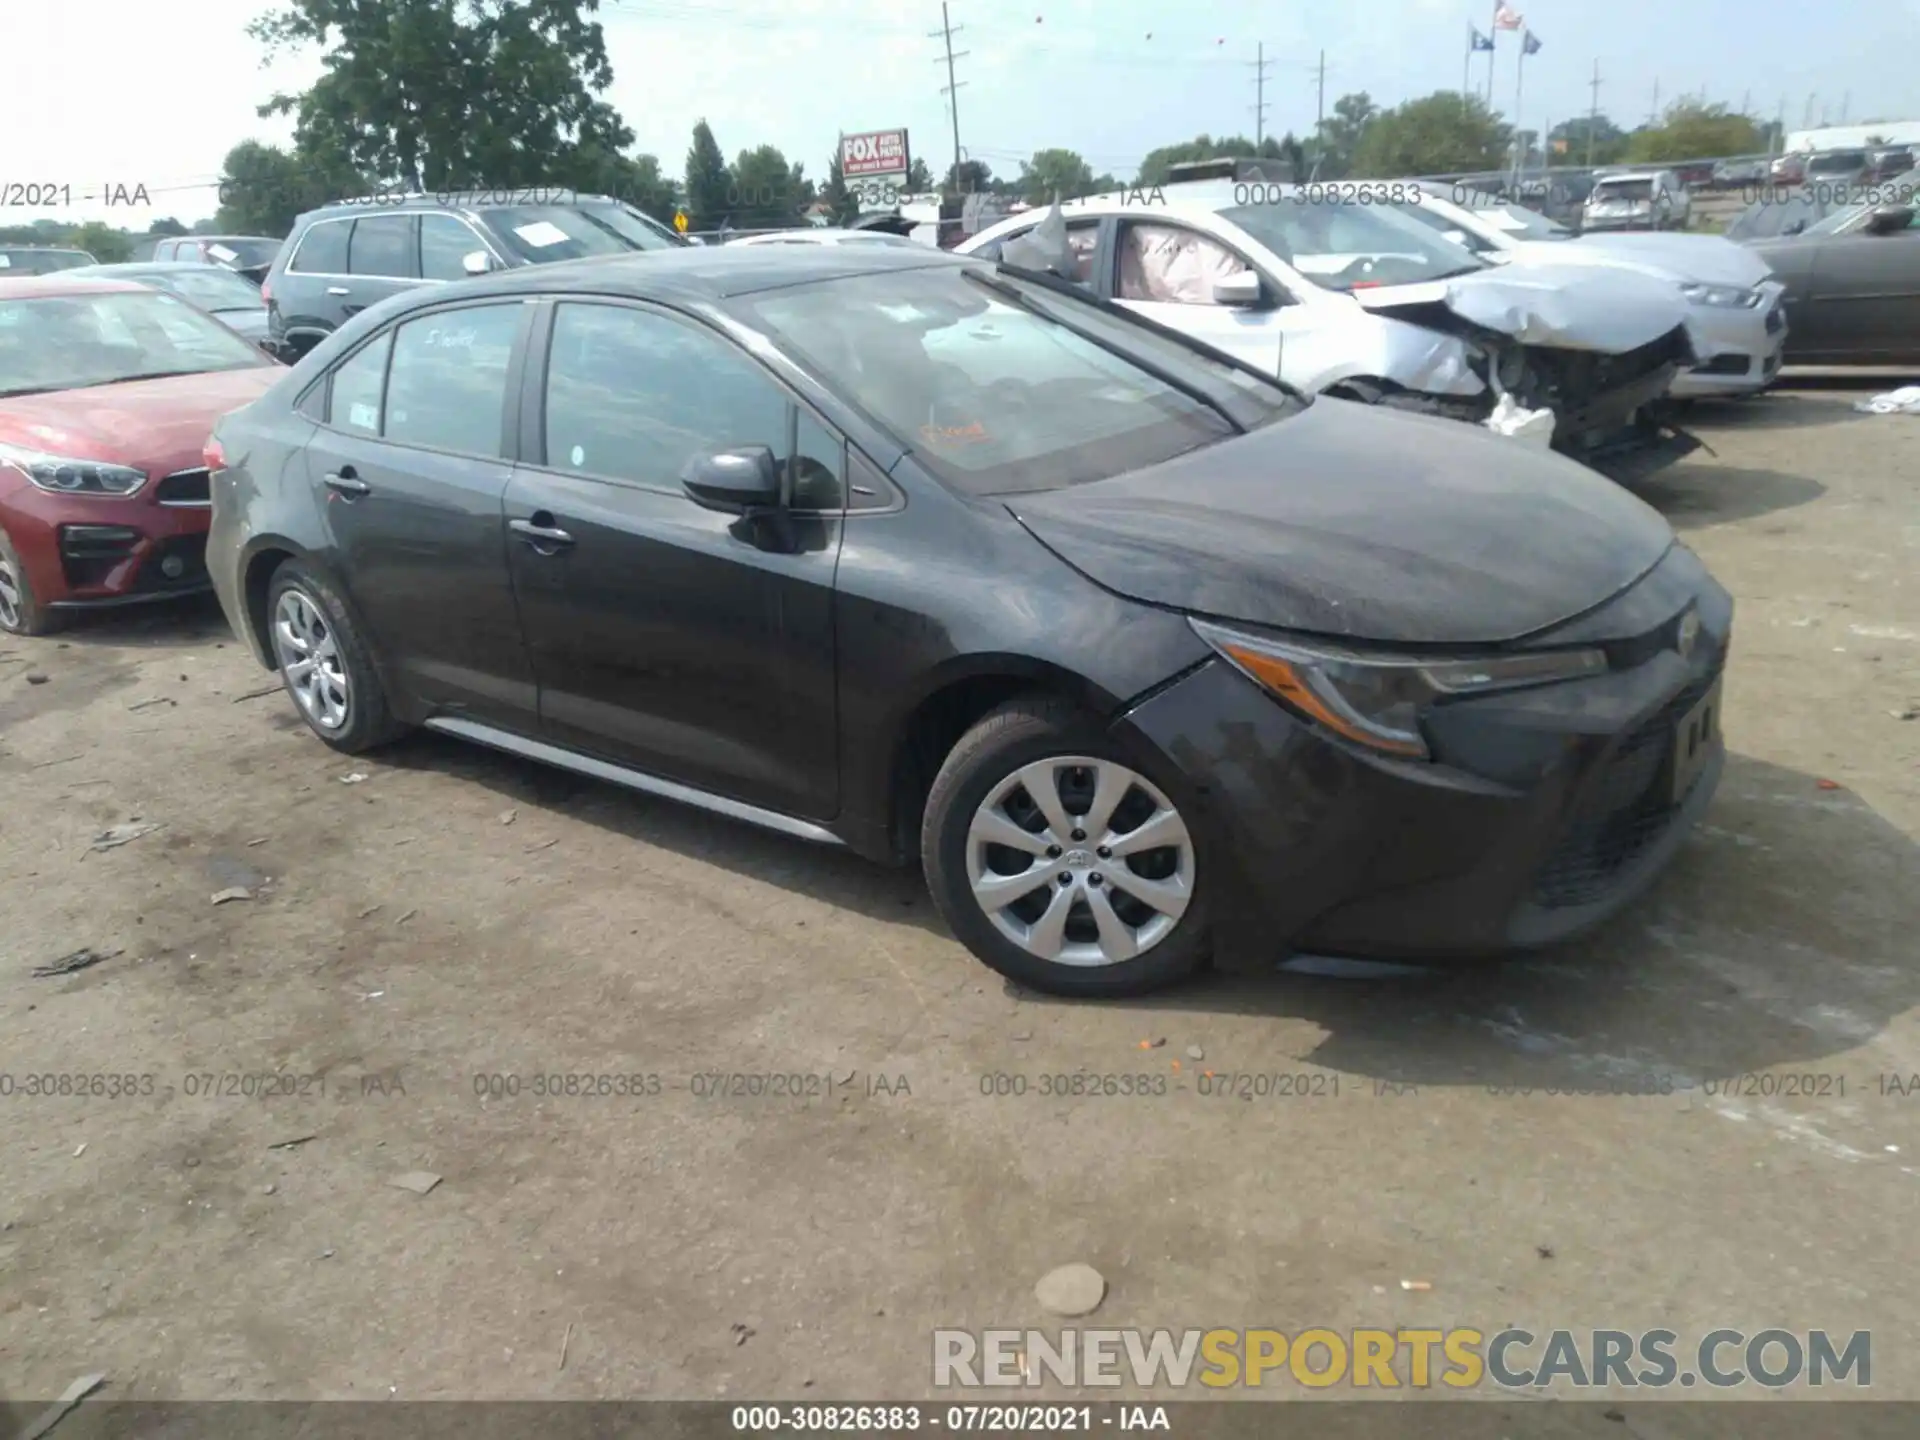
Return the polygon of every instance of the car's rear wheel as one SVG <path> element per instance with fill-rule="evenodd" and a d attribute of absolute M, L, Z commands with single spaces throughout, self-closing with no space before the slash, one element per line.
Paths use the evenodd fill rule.
<path fill-rule="evenodd" d="M 329 746 L 346 753 L 358 753 L 397 738 L 406 728 L 394 719 L 366 644 L 341 597 L 325 579 L 295 561 L 287 561 L 275 573 L 269 589 L 269 625 L 274 657 L 284 684 L 309 727 Z"/>
<path fill-rule="evenodd" d="M 23 636 L 44 635 L 59 628 L 63 618 L 60 612 L 47 608 L 35 595 L 24 565 L 6 532 L 0 529 L 0 631 Z"/>
<path fill-rule="evenodd" d="M 1126 755 L 1098 723 L 1061 698 L 1032 697 L 1008 702 L 982 719 L 957 742 L 932 785 L 923 821 L 922 853 L 929 889 L 946 922 L 973 953 L 1003 975 L 1037 990 L 1076 997 L 1106 997 L 1142 993 L 1186 977 L 1205 961 L 1209 940 L 1200 848 L 1194 829 L 1142 758 Z"/>

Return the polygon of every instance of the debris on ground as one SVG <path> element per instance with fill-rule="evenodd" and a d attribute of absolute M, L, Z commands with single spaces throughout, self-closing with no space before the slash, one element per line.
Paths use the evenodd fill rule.
<path fill-rule="evenodd" d="M 269 1183 L 262 1187 L 262 1194 L 271 1196 L 277 1192 L 277 1185 Z"/>
<path fill-rule="evenodd" d="M 441 1181 L 442 1177 L 431 1172 L 414 1171 L 393 1178 L 388 1182 L 391 1186 L 408 1190 L 417 1195 L 424 1196 L 433 1190 Z"/>
<path fill-rule="evenodd" d="M 532 853 L 545 850 L 557 845 L 558 841 L 557 838 L 548 840 L 526 847 L 526 853 Z"/>
<path fill-rule="evenodd" d="M 415 909 L 410 909 L 397 918 L 396 924 L 405 924 L 419 912 Z"/>
<path fill-rule="evenodd" d="M 360 784 L 369 778 L 365 772 L 355 772 L 339 777 L 342 784 Z"/>
<path fill-rule="evenodd" d="M 1403 1279 L 1400 1284 L 1403 1291 L 1416 1292 L 1430 1292 L 1434 1287 L 1431 1282 L 1422 1280 L 1411 1280 Z"/>
<path fill-rule="evenodd" d="M 383 908 L 379 903 L 365 908 L 358 912 L 357 918 L 362 919 L 368 918 Z"/>
<path fill-rule="evenodd" d="M 1905 386 L 1855 402 L 1853 409 L 1859 412 L 1877 414 L 1920 414 L 1920 386 Z"/>
<path fill-rule="evenodd" d="M 247 848 L 256 847 L 267 843 L 269 837 L 262 836 L 246 841 Z"/>
<path fill-rule="evenodd" d="M 736 1322 L 731 1326 L 735 1346 L 743 1346 L 747 1340 L 757 1333 L 753 1328 L 742 1323 Z"/>
<path fill-rule="evenodd" d="M 1144 1039 L 1139 1042 L 1139 1048 L 1145 1050 L 1163 1047 L 1166 1043 L 1164 1036 L 1159 1038 Z"/>
<path fill-rule="evenodd" d="M 1103 1276 L 1089 1265 L 1075 1262 L 1057 1268 L 1041 1278 L 1035 1287 L 1035 1297 L 1043 1308 L 1063 1316 L 1082 1316 L 1093 1312 L 1104 1300 L 1107 1286 Z"/>
<path fill-rule="evenodd" d="M 159 830 L 162 826 L 155 822 L 131 823 L 114 826 L 103 832 L 91 842 L 90 849 L 97 852 L 103 852 L 122 846 Z"/>
<path fill-rule="evenodd" d="M 309 1133 L 270 1143 L 266 1148 L 273 1150 L 292 1150 L 317 1138 L 317 1133 Z"/>
<path fill-rule="evenodd" d="M 83 1155 L 87 1148 L 87 1143 L 83 1142 L 74 1150 L 72 1158 L 78 1158 Z"/>
<path fill-rule="evenodd" d="M 560 1353 L 558 1368 L 564 1370 L 567 1359 L 570 1342 L 574 1327 L 573 1322 L 569 1322 L 564 1335 Z"/>
<path fill-rule="evenodd" d="M 1189 1045 L 1186 1049 L 1185 1053 L 1188 1058 L 1195 1061 L 1199 1061 L 1204 1059 L 1204 1052 L 1202 1047 L 1198 1045 Z"/>
<path fill-rule="evenodd" d="M 30 974 L 37 978 L 50 978 L 75 973 L 120 955 L 123 951 L 119 949 L 104 952 L 85 947 L 46 964 L 34 967 Z"/>
<path fill-rule="evenodd" d="M 1551 1246 L 1543 1245 L 1536 1245 L 1536 1252 L 1539 1258 L 1543 1260 L 1550 1260 L 1554 1258 L 1555 1252 Z"/>
<path fill-rule="evenodd" d="M 1910 705 L 1889 711 L 1890 715 L 1897 720 L 1910 721 L 1920 718 L 1920 708 Z"/>
<path fill-rule="evenodd" d="M 517 816 L 517 810 L 510 809 L 500 813 L 499 817 L 499 823 L 504 826 L 513 824 Z"/>
<path fill-rule="evenodd" d="M 88 1395 L 105 1383 L 105 1374 L 91 1374 L 74 1380 L 53 1405 L 41 1414 L 20 1436 L 18 1440 L 38 1440 L 49 1432 Z"/>
<path fill-rule="evenodd" d="M 1029 1031 L 1022 1031 L 1014 1034 L 1011 1038 L 1016 1042 L 1024 1042 L 1031 1041 L 1033 1037 L 1033 1032 Z"/>
<path fill-rule="evenodd" d="M 177 701 L 169 697 L 157 697 L 132 704 L 127 707 L 130 712 L 135 712 L 161 705 L 172 707 L 177 707 Z"/>
<path fill-rule="evenodd" d="M 1841 789 L 1842 787 L 1839 783 L 1825 778 L 1821 778 L 1817 780 L 1817 788 L 1824 791 L 1836 791 Z"/>
<path fill-rule="evenodd" d="M 49 676 L 41 672 L 28 672 L 25 676 L 26 683 L 30 685 L 42 685 L 48 683 Z"/>
<path fill-rule="evenodd" d="M 282 693 L 284 689 L 283 685 L 277 683 L 273 685 L 246 692 L 233 698 L 233 703 L 239 703 L 272 695 Z"/>
<path fill-rule="evenodd" d="M 217 906 L 233 901 L 250 900 L 254 898 L 254 892 L 246 887 L 235 886 L 216 892 L 211 898 L 211 903 Z"/>

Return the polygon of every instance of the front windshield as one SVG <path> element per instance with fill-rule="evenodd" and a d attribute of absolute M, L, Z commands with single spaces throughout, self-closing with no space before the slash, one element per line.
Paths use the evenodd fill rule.
<path fill-rule="evenodd" d="M 636 251 L 673 249 L 678 242 L 638 221 L 620 205 L 580 205 L 574 206 L 517 206 L 488 211 L 487 217 L 495 231 L 522 260 L 531 263 L 557 262 L 589 257 L 628 254 Z"/>
<path fill-rule="evenodd" d="M 211 312 L 261 309 L 264 303 L 257 287 L 233 272 L 217 267 L 196 266 L 175 270 L 128 273 L 127 278 L 163 289 Z"/>
<path fill-rule="evenodd" d="M 1807 165 L 1808 174 L 1842 174 L 1864 169 L 1868 164 L 1868 158 L 1865 152 L 1840 152 L 1816 157 Z"/>
<path fill-rule="evenodd" d="M 1572 230 L 1524 207 L 1508 203 L 1501 203 L 1481 212 L 1485 222 L 1505 233 L 1527 240 L 1559 240 L 1576 238 Z"/>
<path fill-rule="evenodd" d="M 1844 197 L 1842 201 L 1831 202 L 1819 220 L 1810 224 L 1803 233 L 1815 236 L 1835 233 L 1851 224 L 1864 212 L 1874 207 L 1874 201 L 1861 197 L 1857 190 L 1853 196 Z"/>
<path fill-rule="evenodd" d="M 1771 239 L 1802 233 L 1838 210 L 1848 208 L 1829 191 L 1801 190 L 1795 194 L 1756 201 L 1727 225 L 1723 234 L 1730 240 L 1752 240 Z"/>
<path fill-rule="evenodd" d="M 1615 201 L 1644 202 L 1651 200 L 1654 182 L 1648 178 L 1635 179 L 1605 180 L 1597 182 L 1589 198 L 1594 202 L 1602 203 Z"/>
<path fill-rule="evenodd" d="M 263 366 L 273 363 L 225 327 L 173 296 L 154 292 L 112 291 L 89 295 L 64 295 L 0 300 L 0 395 L 91 387 L 131 380 Z"/>
<path fill-rule="evenodd" d="M 1220 212 L 1288 265 L 1323 288 L 1339 292 L 1447 278 L 1485 268 L 1485 263 L 1465 248 L 1392 208 L 1350 200 L 1332 200 L 1273 187 L 1278 202 L 1236 206 Z"/>
<path fill-rule="evenodd" d="M 88 253 L 76 250 L 60 250 L 8 249 L 0 248 L 0 274 L 29 275 L 52 273 L 94 264 L 94 258 Z"/>
<path fill-rule="evenodd" d="M 736 302 L 745 321 L 769 334 L 828 385 L 864 409 L 945 482 L 966 493 L 989 495 L 1057 488 L 1144 468 L 1294 413 L 1302 402 L 1278 385 L 1206 356 L 1088 301 L 979 266 L 877 271 L 752 295 Z"/>

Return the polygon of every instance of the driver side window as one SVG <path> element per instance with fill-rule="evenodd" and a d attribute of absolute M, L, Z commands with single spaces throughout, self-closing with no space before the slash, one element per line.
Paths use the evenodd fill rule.
<path fill-rule="evenodd" d="M 1148 223 L 1128 223 L 1121 226 L 1118 297 L 1123 300 L 1194 305 L 1214 305 L 1213 286 L 1220 281 L 1249 271 L 1247 263 L 1219 242 L 1186 227 Z"/>

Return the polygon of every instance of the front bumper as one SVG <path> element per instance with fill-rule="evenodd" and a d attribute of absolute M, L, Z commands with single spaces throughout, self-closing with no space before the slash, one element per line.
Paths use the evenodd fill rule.
<path fill-rule="evenodd" d="M 197 593 L 208 589 L 205 550 L 210 510 L 204 503 L 162 504 L 162 481 L 150 481 L 140 494 L 121 500 L 52 494 L 26 485 L 9 492 L 0 508 L 0 519 L 13 541 L 35 595 L 51 609 L 107 608 Z"/>
<path fill-rule="evenodd" d="M 1433 960 L 1495 955 L 1559 943 L 1586 932 L 1628 904 L 1658 876 L 1710 802 L 1724 764 L 1724 745 L 1716 738 L 1685 795 L 1672 804 L 1674 727 L 1713 688 L 1723 668 L 1732 607 L 1725 592 L 1705 578 L 1694 602 L 1704 623 L 1692 656 L 1632 639 L 1646 659 L 1595 678 L 1455 703 L 1437 712 L 1429 733 L 1436 761 L 1401 762 L 1362 752 L 1301 721 L 1227 664 L 1212 660 L 1127 713 L 1117 727 L 1171 762 L 1211 844 L 1209 860 L 1226 883 L 1214 892 L 1225 922 L 1277 940 L 1286 949 L 1369 958 Z M 1678 611 L 1651 633 L 1671 635 Z"/>
<path fill-rule="evenodd" d="M 1700 363 L 1676 377 L 1669 393 L 1676 398 L 1696 398 L 1750 394 L 1767 387 L 1777 377 L 1786 343 L 1788 329 L 1782 301 L 1785 288 L 1773 282 L 1762 288 L 1767 297 L 1759 306 L 1744 310 L 1694 305 L 1690 319 Z"/>

